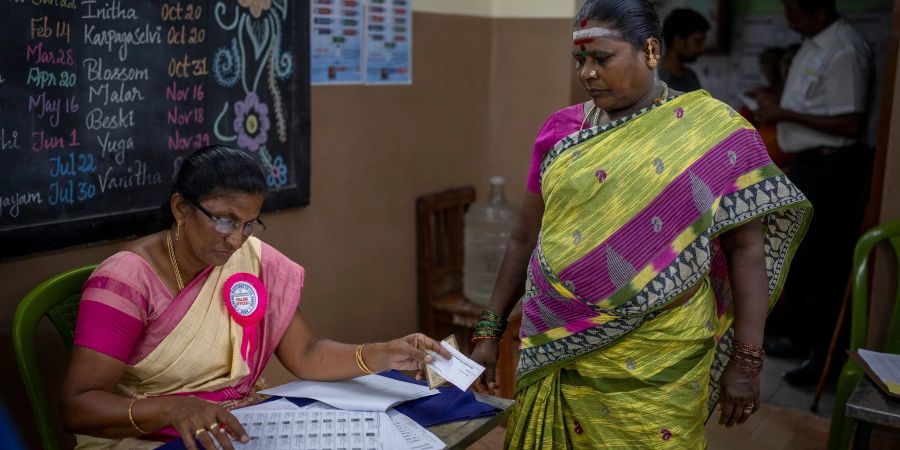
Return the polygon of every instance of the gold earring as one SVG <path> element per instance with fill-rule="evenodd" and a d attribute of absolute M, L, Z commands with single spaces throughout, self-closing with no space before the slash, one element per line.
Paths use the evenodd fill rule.
<path fill-rule="evenodd" d="M 658 64 L 658 57 L 655 55 L 651 54 L 648 58 L 647 64 L 648 68 L 652 70 L 656 68 Z"/>
<path fill-rule="evenodd" d="M 182 220 L 177 220 L 176 233 L 175 237 L 177 242 L 180 235 L 180 231 L 182 223 Z"/>

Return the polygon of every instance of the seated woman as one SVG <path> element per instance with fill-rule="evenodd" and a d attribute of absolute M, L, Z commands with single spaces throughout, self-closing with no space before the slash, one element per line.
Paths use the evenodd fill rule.
<path fill-rule="evenodd" d="M 222 447 L 232 449 L 229 436 L 247 443 L 248 435 L 229 410 L 259 402 L 255 389 L 262 372 L 273 353 L 294 376 L 308 380 L 341 380 L 388 369 L 419 369 L 432 358 L 424 350 L 432 350 L 450 358 L 438 343 L 418 333 L 388 342 L 354 346 L 320 338 L 298 309 L 304 278 L 303 268 L 253 236 L 254 231 L 265 228 L 259 217 L 266 191 L 266 181 L 257 163 L 245 153 L 222 146 L 211 146 L 198 150 L 183 161 L 168 203 L 162 207 L 169 228 L 134 241 L 102 263 L 84 284 L 70 364 L 63 387 L 62 414 L 64 428 L 77 434 L 78 448 L 153 448 L 180 437 L 189 449 Z"/>

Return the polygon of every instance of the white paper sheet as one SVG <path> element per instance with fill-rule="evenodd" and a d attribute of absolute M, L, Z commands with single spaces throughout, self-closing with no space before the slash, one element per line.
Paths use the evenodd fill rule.
<path fill-rule="evenodd" d="M 312 450 L 346 448 L 356 448 L 368 450 L 391 450 L 402 447 L 402 442 L 397 442 L 391 419 L 384 412 L 371 412 L 328 410 L 262 411 L 243 411 L 240 409 L 232 411 L 250 436 L 250 443 L 244 444 L 233 440 L 235 449 L 259 450 Z"/>
<path fill-rule="evenodd" d="M 486 368 L 476 363 L 463 354 L 446 342 L 441 342 L 441 345 L 453 356 L 448 360 L 432 352 L 434 360 L 429 366 L 439 375 L 462 390 L 466 390 L 478 377 Z"/>
<path fill-rule="evenodd" d="M 397 404 L 414 399 L 438 394 L 439 391 L 411 383 L 404 382 L 377 375 L 368 375 L 349 380 L 332 382 L 300 381 L 295 381 L 273 388 L 261 391 L 262 394 L 300 398 L 310 398 L 318 400 L 340 409 L 351 411 L 385 411 Z"/>
<path fill-rule="evenodd" d="M 386 412 L 391 421 L 394 434 L 395 448 L 399 449 L 422 450 L 436 450 L 444 448 L 445 444 L 436 436 L 425 428 L 420 425 L 407 416 L 393 409 Z M 337 409 L 323 402 L 316 401 L 312 403 L 298 408 L 302 410 L 337 410 Z"/>
<path fill-rule="evenodd" d="M 420 425 L 407 416 L 395 410 L 391 410 L 387 413 L 397 433 L 396 441 L 406 446 L 401 448 L 413 450 L 438 450 L 444 448 L 445 444 L 436 436 L 425 428 Z"/>
<path fill-rule="evenodd" d="M 869 366 L 884 383 L 900 384 L 900 355 L 889 354 L 871 351 L 864 349 L 858 349 L 857 351 L 860 357 L 864 359 Z"/>
<path fill-rule="evenodd" d="M 254 412 L 277 411 L 296 411 L 301 409 L 300 407 L 285 399 L 278 399 L 273 401 L 261 403 L 254 405 L 237 409 L 233 411 L 240 411 L 245 413 Z"/>

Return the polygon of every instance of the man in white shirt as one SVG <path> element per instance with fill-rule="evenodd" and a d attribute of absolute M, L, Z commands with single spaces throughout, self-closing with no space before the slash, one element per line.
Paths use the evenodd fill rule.
<path fill-rule="evenodd" d="M 870 153 L 862 140 L 866 124 L 872 58 L 865 39 L 835 10 L 835 0 L 782 0 L 789 26 L 803 35 L 804 40 L 793 61 L 780 99 L 762 99 L 756 115 L 760 121 L 777 123 L 778 143 L 783 151 L 795 155 L 789 176 L 813 203 L 814 217 L 806 238 L 795 258 L 787 287 L 787 304 L 795 326 L 793 342 L 811 351 L 809 359 L 799 368 L 784 374 L 785 381 L 797 385 L 815 384 L 822 369 L 849 273 L 853 247 L 858 236 L 867 194 Z"/>

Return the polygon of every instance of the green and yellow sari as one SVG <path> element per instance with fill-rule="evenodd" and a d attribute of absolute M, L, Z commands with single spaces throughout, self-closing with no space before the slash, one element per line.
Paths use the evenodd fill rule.
<path fill-rule="evenodd" d="M 807 227 L 813 209 L 805 197 L 771 161 L 757 131 L 728 106 L 699 91 L 663 101 L 615 122 L 572 134 L 558 143 L 541 164 L 541 186 L 545 207 L 540 237 L 529 264 L 521 330 L 522 347 L 517 376 L 517 403 L 508 427 L 508 448 L 705 448 L 704 424 L 718 399 L 719 378 L 729 358 L 733 315 L 727 265 L 717 238 L 744 223 L 761 217 L 765 227 L 765 252 L 770 308 L 778 297 L 791 259 Z M 671 303 L 693 287 L 699 287 L 689 300 L 676 306 Z"/>

